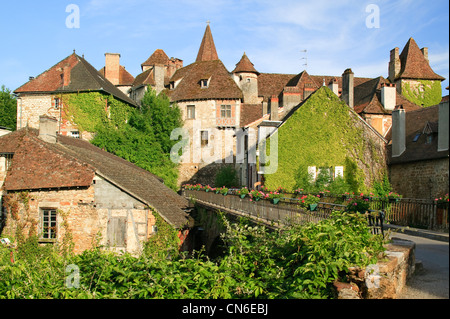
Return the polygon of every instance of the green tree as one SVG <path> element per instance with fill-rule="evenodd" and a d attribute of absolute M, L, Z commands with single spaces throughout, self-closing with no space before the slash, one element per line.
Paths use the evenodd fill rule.
<path fill-rule="evenodd" d="M 141 102 L 141 113 L 135 113 L 130 120 L 130 124 L 139 130 L 146 133 L 153 133 L 165 153 L 170 153 L 171 147 L 178 141 L 171 140 L 170 136 L 173 129 L 182 127 L 183 123 L 181 119 L 181 111 L 177 105 L 178 104 L 171 104 L 167 96 L 163 93 L 157 95 L 155 91 L 149 86 Z"/>
<path fill-rule="evenodd" d="M 170 140 L 170 135 L 173 129 L 182 126 L 181 113 L 177 105 L 171 105 L 169 99 L 164 95 L 157 96 L 155 92 L 149 87 L 142 101 L 142 108 L 133 110 L 129 118 L 128 124 L 123 126 L 118 126 L 108 122 L 101 125 L 96 125 L 96 136 L 91 142 L 95 145 L 104 149 L 135 164 L 140 167 L 162 178 L 167 186 L 175 190 L 177 189 L 178 170 L 177 165 L 170 160 L 170 151 L 172 147 L 177 141 Z"/>
<path fill-rule="evenodd" d="M 16 126 L 17 116 L 17 104 L 16 99 L 9 89 L 2 85 L 0 92 L 0 126 L 4 126 L 9 128 L 15 130 Z"/>

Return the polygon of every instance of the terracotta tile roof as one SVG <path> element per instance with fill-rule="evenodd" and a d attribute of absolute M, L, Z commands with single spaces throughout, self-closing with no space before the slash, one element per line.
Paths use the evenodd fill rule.
<path fill-rule="evenodd" d="M 449 157 L 449 150 L 438 152 L 437 149 L 438 138 L 435 133 L 431 143 L 427 144 L 426 142 L 427 138 L 426 134 L 421 134 L 417 141 L 414 143 L 414 139 L 418 133 L 422 133 L 427 124 L 431 124 L 430 126 L 433 131 L 437 131 L 437 124 L 439 120 L 439 105 L 419 109 L 405 113 L 405 122 L 406 150 L 400 157 L 392 157 L 392 143 L 389 144 L 387 148 L 388 158 L 390 164 L 398 164 L 423 160 L 429 160 Z M 392 134 L 391 131 L 385 137 L 391 139 Z"/>
<path fill-rule="evenodd" d="M 169 61 L 169 58 L 165 52 L 161 49 L 158 49 L 154 51 L 154 52 L 145 62 L 141 64 L 141 67 L 147 66 L 162 65 L 168 65 Z"/>
<path fill-rule="evenodd" d="M 354 87 L 354 110 L 359 114 L 365 113 L 366 114 L 390 114 L 393 112 L 389 110 L 385 110 L 381 102 L 381 85 L 384 83 L 388 83 L 390 82 L 381 76 L 380 77 L 374 78 L 364 82 Z M 421 107 L 409 101 L 396 91 L 396 105 L 402 105 L 406 112 L 421 109 Z"/>
<path fill-rule="evenodd" d="M 91 185 L 95 174 L 97 174 L 157 211 L 167 222 L 176 228 L 181 228 L 188 222 L 188 216 L 184 209 L 188 207 L 188 201 L 164 185 L 159 178 L 147 171 L 142 169 L 127 161 L 104 151 L 86 141 L 69 137 L 59 136 L 56 144 L 46 143 L 38 138 L 38 129 L 24 128 L 0 138 L 0 153 L 14 153 L 12 164 L 6 178 L 4 186 L 6 190 L 17 190 L 40 189 L 71 187 L 86 187 Z"/>
<path fill-rule="evenodd" d="M 208 24 L 205 31 L 196 60 L 196 62 L 204 61 L 208 61 L 219 60 L 218 56 L 214 42 L 209 24 Z"/>
<path fill-rule="evenodd" d="M 282 92 L 284 88 L 291 79 L 297 75 L 293 74 L 281 74 L 261 73 L 258 77 L 258 95 L 262 97 L 266 101 L 274 95 L 278 96 Z"/>
<path fill-rule="evenodd" d="M 207 99 L 239 99 L 243 98 L 242 92 L 230 75 L 226 68 L 220 60 L 214 60 L 212 61 L 206 61 L 196 62 L 178 70 L 170 80 L 171 81 L 180 81 L 175 89 L 165 91 L 172 101 Z M 208 88 L 202 88 L 200 84 L 200 80 L 209 80 Z"/>
<path fill-rule="evenodd" d="M 119 68 L 119 86 L 125 86 L 132 85 L 135 79 L 125 68 L 124 66 L 120 65 Z M 105 76 L 105 69 L 103 66 L 103 68 L 99 70 L 100 74 L 103 76 Z"/>
<path fill-rule="evenodd" d="M 240 127 L 244 127 L 253 122 L 259 119 L 263 116 L 262 108 L 262 104 L 258 104 L 241 104 L 241 110 Z"/>
<path fill-rule="evenodd" d="M 136 103 L 109 81 L 89 63 L 83 58 L 74 53 L 52 67 L 35 78 L 26 83 L 13 92 L 17 94 L 26 93 L 68 93 L 90 91 L 100 91 L 112 95 L 116 98 L 131 105 L 136 106 Z"/>
<path fill-rule="evenodd" d="M 259 72 L 254 68 L 254 64 L 249 60 L 248 56 L 244 53 L 241 59 L 236 65 L 235 69 L 231 72 L 234 73 L 243 72 L 259 74 Z"/>
<path fill-rule="evenodd" d="M 258 77 L 258 95 L 262 97 L 266 102 L 272 95 L 279 96 L 283 90 L 285 86 L 296 86 L 301 80 L 303 73 L 307 74 L 306 70 L 298 74 L 281 74 L 261 73 Z M 338 83 L 339 88 L 342 89 L 342 76 L 309 75 L 308 73 L 308 79 L 312 80 L 317 88 L 322 87 L 324 79 L 325 81 L 325 85 L 328 85 L 331 80 L 336 79 Z M 371 78 L 358 77 L 354 77 L 354 85 L 356 86 L 371 80 Z"/>
<path fill-rule="evenodd" d="M 7 149 L 4 148 L 3 138 L 0 138 L 0 153 L 7 151 L 14 153 L 12 164 L 7 174 L 5 181 L 4 188 L 11 191 L 18 190 L 48 189 L 53 188 L 80 187 L 87 187 L 91 185 L 94 175 L 94 168 L 87 164 L 80 161 L 49 145 L 37 137 L 37 131 L 32 129 L 24 128 L 24 129 L 11 133 L 7 140 Z"/>
<path fill-rule="evenodd" d="M 397 79 L 404 78 L 416 79 L 439 80 L 445 80 L 445 78 L 435 73 L 431 68 L 428 61 L 426 59 L 413 38 L 410 38 L 404 48 L 400 55 L 401 69 Z"/>
<path fill-rule="evenodd" d="M 154 86 L 156 84 L 154 79 L 154 75 L 153 68 L 151 68 L 143 72 L 137 76 L 136 77 L 132 85 L 134 87 L 142 85 L 152 85 Z"/>

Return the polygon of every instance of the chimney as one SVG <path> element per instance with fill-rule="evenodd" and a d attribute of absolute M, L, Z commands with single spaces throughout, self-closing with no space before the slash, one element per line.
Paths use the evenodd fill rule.
<path fill-rule="evenodd" d="M 328 87 L 329 89 L 330 87 L 330 90 L 338 96 L 339 96 L 339 91 L 338 82 L 336 78 L 334 78 L 329 82 Z"/>
<path fill-rule="evenodd" d="M 388 110 L 393 111 L 395 107 L 396 103 L 396 89 L 395 84 L 386 83 L 382 83 L 381 86 L 381 102 L 385 110 Z"/>
<path fill-rule="evenodd" d="M 350 68 L 346 69 L 342 75 L 342 98 L 345 103 L 347 103 L 348 106 L 353 109 L 354 105 L 354 74 Z"/>
<path fill-rule="evenodd" d="M 70 83 L 70 76 L 71 70 L 69 66 L 65 66 L 63 70 L 63 86 L 68 86 Z"/>
<path fill-rule="evenodd" d="M 400 107 L 392 112 L 392 157 L 397 157 L 401 155 L 406 149 L 405 122 L 405 111 L 401 105 Z"/>
<path fill-rule="evenodd" d="M 428 62 L 429 62 L 428 55 L 428 49 L 429 48 L 425 47 L 421 49 L 421 51 L 427 61 Z"/>
<path fill-rule="evenodd" d="M 271 121 L 278 121 L 278 114 L 279 100 L 277 96 L 273 95 L 270 99 L 270 117 Z"/>
<path fill-rule="evenodd" d="M 158 65 L 156 65 L 153 66 L 154 79 L 155 83 L 155 88 L 156 94 L 159 94 L 164 88 L 164 81 L 166 73 L 166 69 L 165 66 L 156 64 Z"/>
<path fill-rule="evenodd" d="M 117 85 L 119 84 L 120 78 L 119 73 L 120 75 L 120 54 L 116 53 L 105 53 L 105 76 L 112 84 Z"/>
<path fill-rule="evenodd" d="M 388 79 L 389 79 L 391 83 L 394 83 L 400 72 L 401 66 L 399 54 L 399 48 L 397 47 L 390 51 L 390 55 L 389 70 L 388 69 L 389 73 Z"/>
<path fill-rule="evenodd" d="M 438 151 L 447 151 L 449 148 L 449 102 L 447 101 L 439 104 L 439 108 L 438 131 Z"/>
<path fill-rule="evenodd" d="M 56 118 L 45 115 L 41 115 L 39 118 L 39 138 L 48 143 L 52 143 L 52 144 L 56 143 L 57 138 L 58 122 Z"/>

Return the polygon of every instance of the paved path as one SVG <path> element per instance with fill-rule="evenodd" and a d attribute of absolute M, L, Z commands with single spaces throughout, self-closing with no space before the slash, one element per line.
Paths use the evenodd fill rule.
<path fill-rule="evenodd" d="M 436 240 L 425 237 L 397 232 L 390 236 L 409 240 L 416 243 L 415 257 L 417 262 L 422 262 L 417 265 L 416 272 L 412 278 L 408 280 L 405 287 L 397 299 L 449 299 L 449 241 Z"/>

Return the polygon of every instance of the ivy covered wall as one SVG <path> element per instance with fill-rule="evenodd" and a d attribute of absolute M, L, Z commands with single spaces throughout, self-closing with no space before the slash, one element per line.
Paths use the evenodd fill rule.
<path fill-rule="evenodd" d="M 64 105 L 64 119 L 76 125 L 80 132 L 95 132 L 108 123 L 118 128 L 121 128 L 125 126 L 133 109 L 130 105 L 115 99 L 113 96 L 107 95 L 97 92 L 90 92 L 86 93 L 80 93 L 66 94 L 61 97 Z"/>
<path fill-rule="evenodd" d="M 375 181 L 381 181 L 387 170 L 385 152 L 385 141 L 368 127 L 368 125 L 330 90 L 326 87 L 322 87 L 309 97 L 278 129 L 278 168 L 275 174 L 264 174 L 264 185 L 270 189 L 275 189 L 280 186 L 290 190 L 303 187 L 309 180 L 308 167 L 325 168 L 332 168 L 332 172 L 336 166 L 344 166 L 344 181 L 350 186 L 351 190 L 357 192 L 370 190 Z"/>
<path fill-rule="evenodd" d="M 442 98 L 442 93 L 441 82 L 438 80 L 401 80 L 401 92 L 404 97 L 413 103 L 417 105 L 427 107 L 439 104 Z"/>

